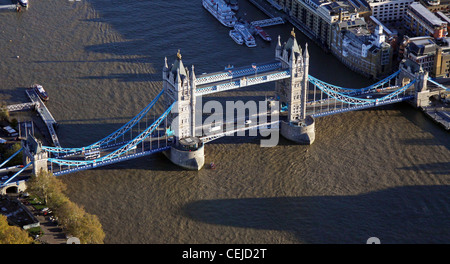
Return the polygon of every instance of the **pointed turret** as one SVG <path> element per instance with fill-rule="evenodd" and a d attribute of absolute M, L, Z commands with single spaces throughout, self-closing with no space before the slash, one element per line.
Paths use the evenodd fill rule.
<path fill-rule="evenodd" d="M 193 84 L 195 83 L 193 82 L 197 79 L 196 78 L 194 70 L 194 65 L 192 65 L 191 75 L 192 73 L 191 78 Z"/>
<path fill-rule="evenodd" d="M 282 49 L 280 35 L 278 35 L 278 40 L 277 45 L 275 51 L 275 58 L 280 58 L 282 53 Z"/>
<path fill-rule="evenodd" d="M 296 40 L 294 28 L 293 28 L 291 32 L 291 35 L 289 39 L 286 44 L 285 43 L 284 49 L 290 52 L 292 50 L 297 53 L 301 54 L 301 52 L 298 44 Z"/>
<path fill-rule="evenodd" d="M 308 43 L 305 43 L 305 49 L 303 55 L 303 56 L 305 60 L 305 65 L 308 61 L 309 63 L 309 54 L 308 47 Z"/>
<path fill-rule="evenodd" d="M 168 77 L 168 72 L 169 70 L 167 62 L 167 57 L 165 57 L 165 60 L 163 70 L 163 79 L 169 78 Z"/>
<path fill-rule="evenodd" d="M 180 51 L 178 49 L 177 58 L 173 64 L 171 70 L 171 72 L 175 75 L 175 79 L 174 82 L 182 82 L 186 76 L 187 78 L 188 76 L 187 72 L 184 66 L 181 58 L 182 58 Z"/>

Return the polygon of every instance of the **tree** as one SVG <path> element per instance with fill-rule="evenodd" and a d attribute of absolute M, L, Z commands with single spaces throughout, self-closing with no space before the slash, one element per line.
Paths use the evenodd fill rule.
<path fill-rule="evenodd" d="M 102 244 L 106 234 L 102 231 L 102 226 L 97 216 L 87 213 L 83 208 L 72 202 L 69 199 L 64 193 L 66 186 L 63 182 L 58 179 L 50 172 L 44 172 L 42 169 L 37 176 L 33 176 L 27 183 L 27 191 L 43 199 L 46 205 L 51 208 L 57 218 L 59 223 L 66 233 L 72 236 L 79 238 L 81 243 L 86 244 Z"/>
<path fill-rule="evenodd" d="M 61 181 L 56 178 L 51 172 L 46 172 L 42 170 L 37 175 L 33 175 L 27 183 L 27 190 L 31 193 L 44 199 L 44 203 L 47 205 L 51 204 L 53 208 L 54 207 L 58 207 L 60 205 L 57 203 L 62 203 L 66 200 L 62 192 L 66 190 L 66 185 Z"/>
<path fill-rule="evenodd" d="M 61 205 L 57 211 L 55 211 L 55 215 L 57 215 L 60 224 L 69 235 L 79 238 L 82 244 L 102 244 L 105 237 L 105 234 L 102 228 L 102 226 L 97 216 L 88 213 L 81 207 L 72 202 L 67 200 L 66 202 Z"/>
<path fill-rule="evenodd" d="M 81 223 L 80 228 L 77 233 L 77 237 L 80 239 L 81 243 L 92 244 L 103 244 L 104 238 L 105 238 L 105 234 L 102 228 L 102 226 L 97 216 L 87 213 L 86 212 L 84 216 L 81 220 Z"/>
<path fill-rule="evenodd" d="M 17 128 L 18 124 L 18 120 L 15 118 L 13 118 L 10 122 L 11 127 L 15 129 Z"/>
<path fill-rule="evenodd" d="M 9 111 L 6 106 L 6 103 L 2 102 L 0 105 L 0 121 L 9 121 L 9 117 L 10 117 Z"/>
<path fill-rule="evenodd" d="M 27 232 L 19 227 L 15 226 L 10 226 L 7 221 L 7 217 L 3 215 L 0 215 L 0 244 L 29 244 L 33 243 L 33 239 L 29 236 Z"/>

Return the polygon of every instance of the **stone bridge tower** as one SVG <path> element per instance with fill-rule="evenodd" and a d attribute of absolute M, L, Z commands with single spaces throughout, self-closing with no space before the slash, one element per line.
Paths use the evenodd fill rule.
<path fill-rule="evenodd" d="M 29 134 L 26 140 L 22 140 L 23 153 L 23 157 L 24 165 L 28 164 L 29 162 L 33 162 L 33 174 L 36 175 L 42 170 L 47 173 L 48 169 L 47 162 L 48 157 L 48 153 L 42 149 L 42 143 L 33 136 Z"/>
<path fill-rule="evenodd" d="M 183 63 L 180 51 L 178 51 L 176 61 L 169 67 L 167 63 L 167 58 L 165 58 L 165 64 L 163 70 L 163 88 L 165 92 L 165 104 L 167 108 L 175 102 L 176 103 L 167 118 L 168 123 L 174 135 L 174 143 L 171 149 L 165 153 L 171 161 L 180 166 L 189 169 L 200 170 L 204 163 L 204 155 L 203 144 L 198 137 L 195 137 L 195 113 L 196 99 L 195 88 L 196 90 L 194 66 L 190 75 Z"/>
<path fill-rule="evenodd" d="M 287 120 L 282 120 L 281 125 L 281 134 L 285 137 L 300 144 L 312 144 L 315 138 L 314 125 L 314 119 L 310 116 L 306 116 L 306 105 L 308 94 L 309 55 L 306 43 L 304 52 L 296 41 L 294 29 L 292 30 L 291 35 L 287 42 L 281 45 L 279 36 L 274 58 L 281 62 L 282 69 L 289 70 L 291 77 L 288 79 L 277 81 L 275 89 L 276 97 L 280 102 L 280 106 L 287 107 Z"/>
<path fill-rule="evenodd" d="M 173 102 L 177 102 L 174 106 L 168 117 L 168 124 L 170 124 L 177 142 L 183 138 L 190 137 L 192 134 L 191 118 L 192 114 L 191 112 L 193 108 L 191 106 L 192 94 L 189 76 L 189 73 L 183 64 L 180 52 L 177 52 L 177 58 L 169 69 L 167 62 L 167 58 L 165 59 L 165 63 L 163 71 L 163 88 L 165 92 L 165 103 L 168 108 Z"/>
<path fill-rule="evenodd" d="M 428 80 L 428 72 L 423 70 L 424 69 L 417 64 L 405 59 L 400 63 L 399 68 L 400 72 L 396 79 L 396 86 L 402 87 L 415 80 L 414 87 L 414 106 L 419 107 L 428 106 L 430 101 L 429 99 L 432 94 L 431 93 L 427 86 Z"/>

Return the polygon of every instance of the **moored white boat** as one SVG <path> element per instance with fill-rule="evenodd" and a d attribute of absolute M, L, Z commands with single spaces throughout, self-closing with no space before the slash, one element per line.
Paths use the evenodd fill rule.
<path fill-rule="evenodd" d="M 28 7 L 28 0 L 18 0 L 18 4 L 23 7 Z"/>
<path fill-rule="evenodd" d="M 236 24 L 235 26 L 235 30 L 237 30 L 242 36 L 247 47 L 256 47 L 256 43 L 255 39 L 246 26 L 242 24 Z"/>
<path fill-rule="evenodd" d="M 238 0 L 226 0 L 226 2 L 230 7 L 233 11 L 238 11 L 239 9 Z"/>
<path fill-rule="evenodd" d="M 37 94 L 43 101 L 48 101 L 49 97 L 47 93 L 44 89 L 42 85 L 36 84 L 35 83 L 32 87 L 33 89 Z"/>
<path fill-rule="evenodd" d="M 205 8 L 206 9 L 220 22 L 225 26 L 228 27 L 234 27 L 237 21 L 237 19 L 234 13 L 231 9 L 229 5 L 228 5 L 222 0 L 202 0 L 202 3 Z"/>
<path fill-rule="evenodd" d="M 229 34 L 230 36 L 237 44 L 242 45 L 244 42 L 244 40 L 241 34 L 236 30 L 230 30 Z"/>

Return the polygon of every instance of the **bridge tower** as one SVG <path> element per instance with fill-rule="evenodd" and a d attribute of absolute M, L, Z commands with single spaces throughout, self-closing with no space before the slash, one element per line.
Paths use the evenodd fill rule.
<path fill-rule="evenodd" d="M 195 107 L 196 103 L 195 92 L 195 78 L 194 67 L 192 67 L 191 79 L 189 72 L 184 66 L 180 52 L 178 51 L 176 61 L 169 67 L 167 63 L 167 58 L 165 58 L 165 64 L 163 70 L 163 88 L 165 92 L 165 103 L 167 108 L 175 102 L 176 102 L 167 118 L 168 124 L 174 134 L 174 143 L 169 151 L 164 154 L 174 163 L 184 168 L 196 170 L 200 170 L 204 164 L 204 151 L 203 144 L 199 138 L 195 136 Z"/>
<path fill-rule="evenodd" d="M 277 81 L 275 89 L 276 97 L 280 102 L 281 107 L 287 107 L 287 120 L 281 120 L 281 134 L 288 139 L 301 144 L 312 144 L 315 138 L 314 119 L 310 116 L 306 116 L 306 105 L 308 93 L 309 56 L 307 43 L 303 52 L 296 40 L 294 30 L 292 30 L 291 35 L 287 42 L 282 45 L 278 36 L 278 42 L 275 53 L 275 58 L 280 61 L 283 69 L 290 71 L 291 78 Z"/>
<path fill-rule="evenodd" d="M 432 94 L 431 93 L 427 86 L 429 73 L 417 64 L 412 62 L 409 60 L 403 60 L 399 66 L 400 72 L 396 79 L 396 85 L 401 87 L 415 80 L 414 87 L 414 100 L 413 104 L 417 107 L 421 107 L 428 106 L 430 101 L 429 99 Z"/>
<path fill-rule="evenodd" d="M 29 134 L 26 140 L 22 140 L 23 154 L 23 160 L 25 165 L 29 163 L 29 162 L 33 162 L 33 174 L 36 175 L 42 170 L 47 173 L 48 169 L 47 162 L 48 157 L 48 153 L 42 149 L 42 143 L 33 136 Z"/>

